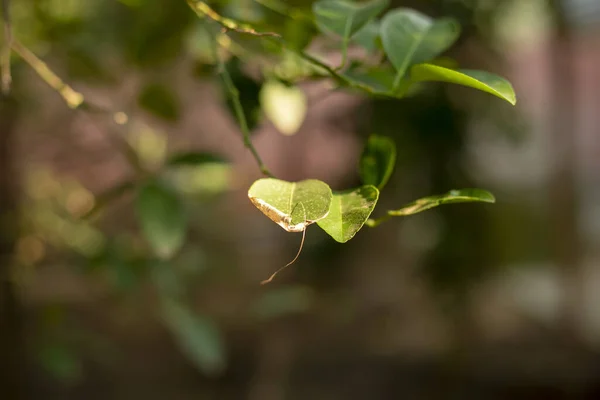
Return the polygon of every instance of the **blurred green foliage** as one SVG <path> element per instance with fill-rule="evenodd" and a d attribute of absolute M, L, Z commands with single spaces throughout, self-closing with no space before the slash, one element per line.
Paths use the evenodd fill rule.
<path fill-rule="evenodd" d="M 384 106 L 374 115 L 373 132 L 389 135 L 405 122 L 423 136 L 403 138 L 414 146 L 400 146 L 398 158 L 410 159 L 406 152 L 422 152 L 433 161 L 433 188 L 438 194 L 462 182 L 445 170 L 445 163 L 462 144 L 462 111 L 452 109 L 444 95 L 432 100 L 423 82 L 442 81 L 484 90 L 514 104 L 514 93 L 508 81 L 479 71 L 468 76 L 437 60 L 458 40 L 458 23 L 453 19 L 437 19 L 405 8 L 388 11 L 389 2 L 376 0 L 359 5 L 333 0 L 315 2 L 283 2 L 278 0 L 210 2 L 216 16 L 197 17 L 184 0 L 87 0 L 24 0 L 13 3 L 15 36 L 39 56 L 64 73 L 69 82 L 104 85 L 119 85 L 121 68 L 131 68 L 143 76 L 143 83 L 138 89 L 136 106 L 165 122 L 177 123 L 182 115 L 183 100 L 179 98 L 169 66 L 178 59 L 193 60 L 194 68 L 187 71 L 219 85 L 221 96 L 233 119 L 237 117 L 247 146 L 252 149 L 250 134 L 261 124 L 265 110 L 260 97 L 266 81 L 288 86 L 311 80 L 331 80 L 339 88 L 359 93 Z M 67 249 L 85 260 L 88 273 L 105 273 L 115 292 L 133 293 L 132 288 L 150 280 L 160 295 L 160 317 L 182 350 L 200 370 L 213 375 L 223 371 L 227 363 L 227 346 L 216 319 L 208 313 L 195 312 L 188 292 L 206 267 L 202 260 L 203 249 L 187 247 L 187 238 L 206 228 L 193 223 L 203 209 L 212 206 L 211 201 L 232 188 L 231 167 L 218 155 L 193 152 L 168 154 L 169 142 L 160 130 L 135 124 L 135 114 L 118 114 L 116 109 L 104 113 L 128 129 L 124 147 L 138 175 L 103 195 L 95 196 L 76 183 L 60 181 L 42 168 L 28 172 L 27 192 L 30 196 L 19 262 L 32 266 L 48 255 L 49 245 L 56 251 Z M 337 241 L 346 242 L 365 224 L 372 227 L 378 223 L 368 219 L 396 164 L 395 139 L 370 136 L 359 167 L 364 186 L 333 194 L 311 222 L 324 218 L 332 206 L 340 209 L 319 225 Z M 310 310 L 315 293 L 303 286 L 269 290 L 254 300 L 246 311 L 260 321 Z M 128 229 L 113 235 L 81 216 L 93 211 L 98 215 L 125 194 L 133 194 L 139 230 Z M 306 223 L 311 203 L 324 189 L 306 190 L 302 202 L 286 196 L 288 208 L 282 211 L 277 193 L 263 191 L 252 195 L 293 223 Z M 41 363 L 62 379 L 73 380 L 81 375 L 79 362 L 68 347 L 52 344 L 40 351 Z M 477 245 L 477 239 L 447 234 L 442 244 L 445 260 L 431 275 L 436 282 L 451 279 L 448 264 L 465 265 L 462 249 Z M 418 210 L 396 212 L 403 216 L 451 201 L 492 201 L 488 192 L 452 192 L 442 197 L 417 200 Z M 325 41 L 329 47 L 340 51 L 348 62 L 331 67 L 307 49 L 314 40 Z M 396 120 L 376 114 L 414 102 L 416 112 L 407 107 Z M 354 44 L 365 49 L 370 56 L 349 56 L 348 48 Z M 459 213 L 450 215 L 450 231 L 466 218 Z M 226 72 L 235 90 L 215 77 Z M 248 33 L 249 29 L 278 35 L 260 36 Z M 231 18 L 235 26 L 224 29 L 225 18 Z M 286 110 L 268 113 L 271 120 Z M 463 1 L 466 10 L 479 9 Z M 246 121 L 239 119 L 238 105 Z M 278 104 L 277 94 L 271 103 Z"/>

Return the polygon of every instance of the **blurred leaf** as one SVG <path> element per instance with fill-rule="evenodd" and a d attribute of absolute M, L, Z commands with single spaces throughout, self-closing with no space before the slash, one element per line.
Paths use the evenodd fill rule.
<path fill-rule="evenodd" d="M 122 7 L 124 12 L 118 13 L 119 19 L 114 25 L 114 35 L 119 44 L 123 44 L 126 57 L 138 66 L 147 67 L 167 64 L 180 55 L 180 50 L 184 45 L 184 39 L 190 25 L 195 19 L 193 13 L 189 12 L 189 8 L 184 1 L 161 0 L 143 1 L 142 6 Z"/>
<path fill-rule="evenodd" d="M 182 246 L 185 239 L 187 227 L 187 221 L 183 205 L 177 196 L 172 190 L 156 181 L 146 185 L 139 190 L 136 203 L 138 219 L 141 225 L 142 233 L 158 257 L 165 259 L 172 257 Z"/>
<path fill-rule="evenodd" d="M 375 0 L 364 3 L 356 3 L 340 0 L 324 0 L 313 3 L 313 9 L 316 24 L 321 31 L 334 34 L 344 38 L 350 38 L 370 21 L 383 11 L 389 4 L 389 0 Z"/>
<path fill-rule="evenodd" d="M 360 84 L 371 89 L 370 93 L 385 96 L 389 96 L 389 90 L 393 85 L 395 74 L 395 72 L 384 67 L 379 67 L 375 68 L 370 68 L 366 70 L 360 70 L 357 68 L 350 68 L 341 75 L 350 80 L 351 82 Z"/>
<path fill-rule="evenodd" d="M 342 243 L 349 241 L 363 226 L 369 217 L 376 205 L 379 195 L 379 190 L 374 186 L 370 185 L 366 185 L 359 188 L 341 192 L 334 192 L 329 212 L 325 218 L 318 221 L 318 225 L 336 241 Z"/>
<path fill-rule="evenodd" d="M 138 103 L 142 108 L 158 117 L 162 118 L 169 121 L 176 121 L 180 115 L 179 111 L 180 107 L 179 103 L 172 90 L 168 87 L 162 84 L 150 83 L 144 87 L 138 97 Z"/>
<path fill-rule="evenodd" d="M 343 38 L 342 46 L 343 64 L 346 59 L 347 48 L 351 37 L 385 9 L 389 4 L 389 0 L 375 0 L 365 3 L 354 3 L 342 0 L 322 0 L 313 4 L 313 10 L 317 27 L 323 32 L 328 33 L 332 33 Z"/>
<path fill-rule="evenodd" d="M 314 297 L 314 293 L 310 288 L 294 286 L 296 287 L 285 287 L 267 291 L 252 305 L 252 311 L 256 314 L 258 318 L 265 320 L 285 316 L 290 314 L 306 312 L 312 305 Z"/>
<path fill-rule="evenodd" d="M 225 163 L 226 161 L 221 157 L 210 153 L 198 152 L 191 151 L 189 152 L 177 153 L 172 155 L 169 159 L 166 164 L 170 166 L 196 166 L 208 163 Z"/>
<path fill-rule="evenodd" d="M 206 163 L 194 165 L 181 165 L 177 168 L 169 172 L 169 176 L 180 192 L 188 194 L 202 196 L 219 194 L 229 189 L 232 184 L 232 167 L 230 164 L 221 162 L 206 162 Z"/>
<path fill-rule="evenodd" d="M 304 50 L 311 42 L 316 33 L 313 23 L 309 20 L 302 18 L 298 19 L 289 19 L 286 24 L 283 36 L 286 40 L 286 47 L 297 50 Z"/>
<path fill-rule="evenodd" d="M 353 40 L 361 46 L 370 52 L 374 52 L 382 48 L 382 44 L 380 36 L 380 22 L 376 20 L 372 20 L 362 28 L 354 35 Z"/>
<path fill-rule="evenodd" d="M 400 8 L 388 13 L 383 17 L 381 25 L 381 35 L 383 46 L 388 57 L 398 72 L 398 77 L 403 77 L 409 66 L 431 60 L 450 47 L 458 38 L 460 31 L 460 26 L 452 19 L 440 19 L 436 21 L 425 15 L 411 9 Z"/>
<path fill-rule="evenodd" d="M 301 232 L 309 225 L 325 217 L 329 211 L 332 198 L 332 193 L 330 187 L 322 181 L 316 180 L 306 180 L 298 182 L 289 182 L 272 178 L 264 178 L 254 182 L 248 193 L 249 198 L 258 209 L 288 232 Z"/>
<path fill-rule="evenodd" d="M 165 299 L 163 305 L 162 312 L 162 316 L 167 326 L 173 333 L 179 345 L 184 352 L 195 364 L 200 370 L 209 375 L 215 375 L 220 373 L 224 370 L 226 363 L 225 347 L 218 329 L 214 322 L 207 317 L 194 314 L 194 313 L 182 304 L 173 300 Z"/>
<path fill-rule="evenodd" d="M 82 376 L 82 368 L 81 363 L 74 352 L 65 346 L 56 344 L 55 344 L 42 348 L 39 354 L 41 364 L 48 372 L 58 379 L 69 383 L 73 383 L 79 380 Z"/>
<path fill-rule="evenodd" d="M 416 82 L 435 81 L 453 83 L 477 89 L 494 95 L 509 102 L 512 106 L 516 104 L 516 95 L 512 86 L 506 79 L 485 71 L 467 70 L 454 70 L 431 64 L 420 64 L 412 67 L 411 72 L 411 79 Z"/>
<path fill-rule="evenodd" d="M 185 287 L 176 270 L 171 265 L 161 261 L 153 263 L 152 267 L 151 276 L 154 283 L 163 296 L 171 298 L 180 298 L 185 292 Z"/>
<path fill-rule="evenodd" d="M 307 110 L 307 101 L 304 92 L 296 86 L 287 86 L 276 80 L 270 80 L 264 84 L 260 93 L 260 97 L 261 105 L 267 117 L 282 134 L 287 135 L 292 135 L 296 133 L 303 123 Z"/>
<path fill-rule="evenodd" d="M 396 159 L 396 148 L 395 144 L 390 138 L 382 136 L 371 135 L 368 140 L 360 160 L 360 176 L 364 184 L 376 186 L 380 191 L 386 185 L 394 170 Z"/>
<path fill-rule="evenodd" d="M 478 202 L 495 203 L 495 198 L 490 192 L 480 189 L 462 189 L 460 190 L 453 190 L 445 194 L 427 197 L 419 199 L 409 204 L 398 210 L 388 211 L 388 214 L 392 216 L 406 216 L 415 214 L 444 204 L 474 202 Z"/>

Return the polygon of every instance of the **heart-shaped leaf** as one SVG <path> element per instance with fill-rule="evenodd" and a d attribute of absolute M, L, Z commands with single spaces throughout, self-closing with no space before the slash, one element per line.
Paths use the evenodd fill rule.
<path fill-rule="evenodd" d="M 317 222 L 319 226 L 335 240 L 340 243 L 344 243 L 353 238 L 366 222 L 376 205 L 379 195 L 379 190 L 375 187 L 371 185 L 366 185 L 356 189 L 334 193 L 330 208 L 329 213 L 325 218 Z"/>
<path fill-rule="evenodd" d="M 282 134 L 287 135 L 292 135 L 296 133 L 304 120 L 307 109 L 307 101 L 304 92 L 295 86 L 287 86 L 277 81 L 273 80 L 265 83 L 261 91 L 260 96 L 261 106 L 267 117 Z"/>
<path fill-rule="evenodd" d="M 313 3 L 313 11 L 315 15 L 315 21 L 318 28 L 325 33 L 331 33 L 347 39 L 351 37 L 386 8 L 389 4 L 389 0 L 375 0 L 364 3 L 353 3 L 348 1 L 338 0 L 324 0 Z"/>
<path fill-rule="evenodd" d="M 416 82 L 431 81 L 437 81 L 457 84 L 477 89 L 494 95 L 509 102 L 514 106 L 516 103 L 516 96 L 512 85 L 505 79 L 494 74 L 483 71 L 471 70 L 455 70 L 431 64 L 420 64 L 411 67 L 411 80 Z"/>
<path fill-rule="evenodd" d="M 400 8 L 390 12 L 383 17 L 381 25 L 381 37 L 384 49 L 389 59 L 398 72 L 394 88 L 399 84 L 400 80 L 405 74 L 409 66 L 431 60 L 450 47 L 456 40 L 460 33 L 460 28 L 457 22 L 452 19 L 446 18 L 434 20 L 423 14 L 411 9 Z"/>
<path fill-rule="evenodd" d="M 288 232 L 301 232 L 309 225 L 322 219 L 329 213 L 330 206 L 332 199 L 332 192 L 329 186 L 320 180 L 306 180 L 298 182 L 289 182 L 272 178 L 263 178 L 255 182 L 250 188 L 248 194 L 250 200 L 258 209 Z"/>
<path fill-rule="evenodd" d="M 385 186 L 394 170 L 396 159 L 396 147 L 394 143 L 390 138 L 382 136 L 371 135 L 368 140 L 360 160 L 360 173 L 361 179 L 364 184 L 376 186 L 380 190 Z"/>
<path fill-rule="evenodd" d="M 177 195 L 169 188 L 156 181 L 143 186 L 138 193 L 136 205 L 138 217 L 140 222 L 142 233 L 158 257 L 165 259 L 172 257 L 182 246 L 186 235 L 187 225 L 187 220 L 184 207 Z"/>

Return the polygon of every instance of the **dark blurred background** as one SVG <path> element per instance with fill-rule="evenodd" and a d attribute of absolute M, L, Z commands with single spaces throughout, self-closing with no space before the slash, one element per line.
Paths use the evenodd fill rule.
<path fill-rule="evenodd" d="M 182 0 L 12 0 L 14 35 L 91 102 L 128 113 L 128 124 L 119 125 L 102 113 L 74 111 L 19 58 L 13 57 L 13 88 L 0 107 L 0 269 L 0 398 L 5 399 L 541 399 L 600 399 L 600 40 L 600 3 L 596 0 L 452 0 L 394 1 L 394 6 L 412 6 L 432 16 L 453 16 L 461 22 L 464 34 L 448 54 L 466 68 L 492 70 L 513 82 L 519 101 L 516 108 L 474 89 L 435 84 L 404 100 L 381 100 L 330 89 L 326 82 L 301 83 L 308 105 L 305 121 L 294 136 L 283 135 L 261 116 L 259 95 L 265 71 L 295 69 L 297 60 L 285 53 L 272 55 L 260 46 L 260 39 L 234 35 L 228 64 L 254 127 L 252 139 L 268 167 L 282 180 L 323 179 L 336 190 L 358 185 L 357 162 L 365 139 L 371 132 L 392 137 L 398 148 L 397 168 L 375 211 L 396 208 L 416 198 L 465 187 L 482 187 L 496 194 L 497 204 L 449 205 L 363 231 L 342 246 L 313 226 L 299 260 L 266 287 L 258 283 L 294 257 L 301 236 L 284 232 L 251 205 L 245 192 L 261 174 L 244 146 L 216 72 L 209 39 L 200 20 Z M 140 233 L 132 192 L 113 197 L 92 220 L 78 218 L 98 205 L 112 189 L 140 178 L 123 148 L 132 148 L 147 169 L 157 170 L 172 153 L 195 150 L 215 154 L 229 161 L 182 168 L 163 174 L 185 201 L 189 229 L 184 248 L 169 262 L 155 259 Z M 288 18 L 272 10 L 283 7 L 310 12 L 309 1 L 231 0 L 211 3 L 221 14 L 282 33 L 288 40 L 311 41 L 307 51 L 333 48 L 301 18 Z M 333 64 L 341 56 L 332 50 L 328 54 Z"/>

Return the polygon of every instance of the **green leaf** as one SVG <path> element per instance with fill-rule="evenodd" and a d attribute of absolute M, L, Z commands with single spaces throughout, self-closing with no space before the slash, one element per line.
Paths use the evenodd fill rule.
<path fill-rule="evenodd" d="M 42 348 L 39 352 L 40 362 L 45 369 L 56 378 L 64 382 L 70 383 L 74 383 L 81 379 L 82 375 L 82 368 L 81 361 L 74 350 L 60 344 L 54 344 Z"/>
<path fill-rule="evenodd" d="M 341 192 L 335 192 L 332 199 L 329 213 L 325 218 L 318 221 L 318 225 L 335 240 L 343 244 L 353 238 L 366 222 L 373 210 L 377 202 L 379 195 L 379 190 L 375 187 L 371 185 L 366 185 L 359 188 Z"/>
<path fill-rule="evenodd" d="M 332 192 L 329 186 L 320 180 L 306 180 L 298 182 L 289 182 L 272 178 L 265 178 L 256 181 L 249 189 L 248 195 L 252 203 L 262 212 L 288 232 L 301 232 L 309 225 L 322 219 L 328 214 L 332 198 Z"/>
<path fill-rule="evenodd" d="M 381 49 L 380 28 L 380 21 L 372 20 L 362 28 L 354 35 L 353 40 L 355 42 L 365 49 L 370 52 L 374 52 Z"/>
<path fill-rule="evenodd" d="M 393 84 L 395 73 L 388 69 L 379 67 L 365 70 L 360 70 L 356 68 L 350 68 L 341 75 L 353 83 L 359 85 L 369 93 L 376 94 L 388 97 L 390 88 Z"/>
<path fill-rule="evenodd" d="M 325 33 L 331 33 L 342 37 L 347 40 L 351 37 L 386 8 L 389 4 L 389 0 L 375 0 L 365 3 L 353 3 L 348 1 L 338 0 L 324 0 L 313 3 L 313 11 L 315 15 L 315 21 L 318 28 Z"/>
<path fill-rule="evenodd" d="M 198 152 L 184 152 L 182 153 L 177 153 L 171 156 L 168 160 L 166 164 L 170 166 L 198 166 L 203 164 L 222 163 L 226 162 L 223 158 L 210 153 Z"/>
<path fill-rule="evenodd" d="M 375 227 L 393 217 L 398 216 L 407 216 L 419 213 L 444 204 L 474 202 L 478 202 L 495 203 L 495 197 L 488 191 L 480 189 L 463 189 L 459 190 L 453 190 L 445 194 L 427 197 L 419 199 L 406 205 L 400 209 L 388 211 L 386 215 L 376 220 L 370 219 L 365 223 L 370 227 Z"/>
<path fill-rule="evenodd" d="M 376 135 L 371 135 L 368 140 L 360 160 L 360 173 L 361 179 L 364 184 L 376 186 L 380 190 L 386 185 L 393 172 L 396 161 L 396 148 L 395 144 L 390 138 Z"/>
<path fill-rule="evenodd" d="M 290 136 L 296 133 L 302 124 L 305 118 L 307 110 L 307 101 L 304 92 L 296 86 L 287 86 L 275 80 L 271 80 L 264 84 L 260 93 L 260 97 L 261 105 L 267 117 L 282 134 Z"/>
<path fill-rule="evenodd" d="M 406 216 L 415 214 L 444 204 L 474 202 L 478 202 L 495 203 L 495 197 L 490 192 L 480 189 L 462 189 L 460 190 L 453 190 L 445 194 L 427 197 L 419 199 L 409 204 L 398 210 L 388 211 L 389 216 Z"/>
<path fill-rule="evenodd" d="M 381 37 L 384 49 L 389 59 L 396 69 L 397 73 L 394 90 L 406 72 L 409 66 L 431 60 L 450 47 L 459 36 L 460 28 L 457 22 L 452 19 L 446 18 L 434 20 L 423 14 L 411 9 L 400 8 L 386 14 L 383 18 L 381 24 Z"/>
<path fill-rule="evenodd" d="M 151 83 L 144 87 L 138 97 L 138 102 L 139 106 L 158 117 L 162 118 L 169 121 L 176 121 L 179 117 L 179 104 L 177 99 L 172 91 L 167 86 L 160 84 Z"/>
<path fill-rule="evenodd" d="M 206 317 L 195 314 L 181 303 L 168 299 L 163 302 L 162 315 L 167 327 L 171 330 L 180 346 L 185 353 L 196 365 L 201 370 L 207 374 L 213 375 L 222 372 L 226 364 L 225 353 L 225 348 L 219 331 L 213 321 Z"/>
<path fill-rule="evenodd" d="M 436 81 L 453 83 L 477 89 L 494 95 L 509 102 L 514 106 L 516 103 L 516 96 L 512 85 L 505 79 L 499 76 L 484 71 L 468 70 L 461 69 L 457 70 L 450 69 L 440 66 L 429 64 L 420 64 L 412 67 L 411 72 L 411 79 L 416 82 L 431 81 Z"/>
<path fill-rule="evenodd" d="M 187 221 L 183 205 L 176 194 L 169 188 L 156 182 L 151 182 L 140 189 L 138 193 L 136 205 L 138 218 L 141 225 L 141 229 L 144 236 L 158 257 L 165 259 L 172 257 L 183 245 L 187 228 Z"/>

